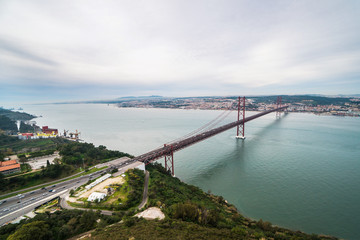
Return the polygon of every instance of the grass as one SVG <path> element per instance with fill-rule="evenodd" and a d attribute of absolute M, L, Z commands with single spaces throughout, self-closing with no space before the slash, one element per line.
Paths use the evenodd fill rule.
<path fill-rule="evenodd" d="M 98 240 L 104 240 L 109 239 L 113 240 L 128 239 L 146 240 L 177 239 L 205 239 L 209 240 L 214 239 L 214 240 L 221 239 L 243 239 L 242 235 L 231 231 L 231 229 L 220 229 L 201 226 L 193 223 L 178 221 L 171 221 L 167 222 L 163 221 L 153 221 L 139 220 L 131 226 L 127 226 L 124 224 L 118 224 L 107 228 L 103 230 L 92 232 L 91 239 Z M 90 238 L 83 238 L 86 239 L 90 239 Z"/>
<path fill-rule="evenodd" d="M 140 202 L 142 198 L 144 175 L 141 170 L 136 171 L 132 169 L 126 172 L 125 181 L 121 186 L 119 190 L 118 188 L 112 195 L 106 197 L 102 202 L 96 203 L 87 202 L 87 199 L 81 198 L 80 200 L 78 197 L 77 201 L 81 201 L 85 203 L 81 203 L 67 202 L 70 206 L 83 208 L 98 209 L 119 211 L 126 210 L 135 209 Z M 76 191 L 78 192 L 84 190 L 83 186 Z M 118 201 L 119 198 L 122 201 Z"/>
<path fill-rule="evenodd" d="M 113 195 L 109 196 L 109 197 L 106 201 L 106 203 L 111 204 L 115 202 L 116 201 L 118 201 L 118 199 L 122 199 L 121 200 L 119 203 L 123 203 L 127 201 L 128 191 L 124 191 L 126 190 L 122 188 L 124 187 L 120 187 L 120 189 L 116 189 Z"/>
<path fill-rule="evenodd" d="M 21 150 L 29 152 L 25 150 L 29 150 L 33 148 L 42 149 L 49 149 L 56 148 L 58 143 L 59 144 L 60 144 L 68 142 L 68 140 L 60 138 L 51 138 L 47 139 L 43 139 L 25 140 L 20 140 L 4 144 L 0 147 L 0 150 L 12 149 L 12 151 L 17 152 Z"/>
<path fill-rule="evenodd" d="M 86 172 L 82 173 L 81 176 L 90 174 L 95 172 L 98 171 L 102 170 L 107 168 L 107 166 L 103 166 L 105 167 L 98 168 L 94 167 L 90 169 Z"/>
<path fill-rule="evenodd" d="M 112 204 L 116 204 L 116 200 L 117 202 L 120 197 L 122 203 L 126 202 L 127 201 L 128 191 L 128 183 L 126 182 L 120 186 L 120 190 L 118 187 L 112 195 L 106 197 L 105 200 L 99 203 L 93 203 L 87 202 L 87 198 L 78 198 L 77 201 L 81 201 L 85 203 L 83 204 L 71 202 L 69 201 L 68 203 L 70 206 L 84 208 L 86 208 L 107 209 L 108 210 L 112 208 Z M 83 191 L 86 184 L 82 186 L 75 192 Z M 91 180 L 95 182 L 96 179 Z"/>
<path fill-rule="evenodd" d="M 57 199 L 59 198 L 55 199 L 41 206 L 34 211 L 37 213 L 43 213 L 54 210 L 58 209 L 59 199 Z"/>

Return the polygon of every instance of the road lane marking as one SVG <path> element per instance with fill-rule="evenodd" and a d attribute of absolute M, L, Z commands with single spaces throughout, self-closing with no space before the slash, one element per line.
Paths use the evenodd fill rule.
<path fill-rule="evenodd" d="M 67 191 L 69 190 L 67 189 L 65 190 L 61 191 L 63 192 L 58 192 L 57 194 L 50 196 L 44 199 L 37 202 L 35 202 L 22 208 L 12 212 L 8 214 L 1 217 L 0 218 L 1 219 L 2 219 L 18 212 L 24 209 L 32 206 L 35 205 L 39 204 L 39 202 L 50 200 L 61 195 Z"/>

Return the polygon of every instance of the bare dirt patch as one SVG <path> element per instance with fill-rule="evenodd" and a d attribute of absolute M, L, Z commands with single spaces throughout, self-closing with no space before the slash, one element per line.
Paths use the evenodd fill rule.
<path fill-rule="evenodd" d="M 159 208 L 155 207 L 151 207 L 135 215 L 135 216 L 140 217 L 142 217 L 148 220 L 158 219 L 161 220 L 165 218 L 165 216 Z"/>

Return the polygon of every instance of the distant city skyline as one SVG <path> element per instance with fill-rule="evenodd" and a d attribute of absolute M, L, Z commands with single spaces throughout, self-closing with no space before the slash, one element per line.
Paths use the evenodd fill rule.
<path fill-rule="evenodd" d="M 175 1 L 112 1 L 72 0 L 56 1 L 52 0 L 26 1 L 0 1 L 0 103 L 30 103 L 64 101 L 111 99 L 124 96 L 139 96 L 158 95 L 170 97 L 238 95 L 309 94 L 360 94 L 360 2 L 355 0 L 343 1 L 332 0 L 274 1 L 237 1 L 233 0 L 215 1 L 209 0 Z"/>

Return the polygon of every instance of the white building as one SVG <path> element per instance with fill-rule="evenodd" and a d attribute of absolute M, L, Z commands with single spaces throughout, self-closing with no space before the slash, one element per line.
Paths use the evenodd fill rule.
<path fill-rule="evenodd" d="M 104 199 L 107 195 L 104 193 L 97 192 L 93 192 L 88 198 L 87 201 L 93 202 L 97 200 L 100 201 Z"/>

